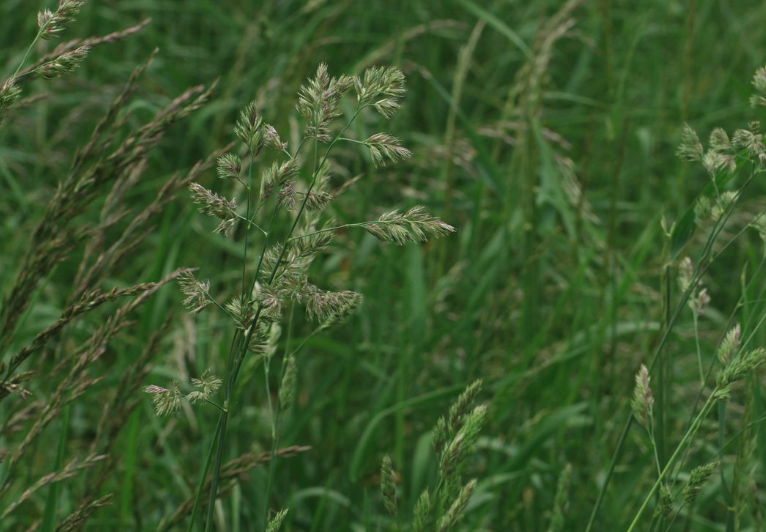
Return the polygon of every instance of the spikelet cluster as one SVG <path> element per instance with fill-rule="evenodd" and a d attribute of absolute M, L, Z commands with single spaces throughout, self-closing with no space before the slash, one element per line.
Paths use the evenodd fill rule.
<path fill-rule="evenodd" d="M 388 212 L 381 215 L 377 222 L 369 222 L 364 225 L 366 230 L 381 241 L 398 245 L 402 245 L 412 242 L 422 242 L 427 241 L 429 237 L 439 238 L 455 232 L 455 228 L 435 217 L 426 213 L 422 206 L 415 206 L 402 214 L 397 211 Z"/>
<path fill-rule="evenodd" d="M 635 385 L 633 397 L 631 403 L 632 410 L 635 418 L 644 428 L 650 431 L 652 430 L 652 417 L 654 401 L 653 395 L 650 386 L 650 378 L 648 370 L 646 366 L 642 364 L 635 378 Z"/>
<path fill-rule="evenodd" d="M 354 80 L 350 76 L 330 77 L 326 63 L 321 63 L 314 78 L 309 80 L 307 84 L 301 86 L 296 107 L 306 120 L 305 137 L 314 138 L 322 142 L 330 142 L 332 138 L 330 131 L 330 126 L 334 119 L 341 115 L 340 105 L 343 95 L 354 85 Z"/>
<path fill-rule="evenodd" d="M 40 38 L 48 40 L 63 30 L 63 23 L 71 22 L 85 4 L 87 0 L 59 0 L 59 8 L 54 12 L 48 9 L 45 9 L 38 13 L 38 25 Z"/>
<path fill-rule="evenodd" d="M 0 87 L 0 122 L 1 124 L 5 116 L 6 112 L 19 97 L 21 93 L 21 89 L 17 85 L 13 79 L 7 79 Z"/>
<path fill-rule="evenodd" d="M 155 411 L 158 416 L 170 415 L 176 413 L 180 408 L 183 399 L 191 404 L 195 404 L 201 401 L 208 401 L 212 395 L 214 395 L 220 387 L 222 383 L 221 379 L 211 374 L 210 370 L 206 370 L 200 378 L 191 378 L 191 384 L 194 389 L 185 395 L 181 393 L 178 381 L 174 382 L 170 388 L 153 385 L 144 386 L 144 392 L 153 396 L 152 399 L 155 407 Z"/>
<path fill-rule="evenodd" d="M 697 316 L 702 315 L 711 300 L 706 288 L 705 289 L 700 281 L 696 281 L 693 287 L 694 275 L 695 268 L 690 258 L 686 256 L 679 264 L 677 280 L 681 291 L 685 291 L 691 287 L 693 288 L 686 303 Z"/>
<path fill-rule="evenodd" d="M 80 46 L 74 50 L 66 52 L 52 60 L 43 64 L 36 68 L 33 72 L 44 79 L 50 81 L 64 75 L 72 73 L 77 70 L 90 51 L 90 46 Z"/>
<path fill-rule="evenodd" d="M 221 221 L 214 231 L 216 233 L 221 233 L 226 236 L 231 232 L 237 217 L 236 210 L 236 200 L 228 200 L 214 193 L 197 183 L 190 183 L 189 188 L 191 192 L 193 202 L 199 206 L 200 211 L 207 215 L 216 217 Z"/>

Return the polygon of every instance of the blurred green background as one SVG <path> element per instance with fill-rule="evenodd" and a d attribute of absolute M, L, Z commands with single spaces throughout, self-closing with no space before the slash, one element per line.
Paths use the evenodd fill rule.
<path fill-rule="evenodd" d="M 134 68 L 160 49 L 130 106 L 136 125 L 189 86 L 220 80 L 213 101 L 167 132 L 130 201 L 146 204 L 166 178 L 234 140 L 232 128 L 239 112 L 250 99 L 291 144 L 300 132 L 293 107 L 298 87 L 325 61 L 332 75 L 359 73 L 371 65 L 397 65 L 405 72 L 409 89 L 401 112 L 388 124 L 370 115 L 357 125 L 360 131 L 384 130 L 401 138 L 414 155 L 407 163 L 376 171 L 365 154 L 339 152 L 338 182 L 359 178 L 332 207 L 341 221 L 369 220 L 384 211 L 420 204 L 458 229 L 457 235 L 421 246 L 385 247 L 363 231 L 345 233 L 312 267 L 316 284 L 363 292 L 365 303 L 345 326 L 309 341 L 299 358 L 298 401 L 283 423 L 283 445 L 311 445 L 311 451 L 278 462 L 272 508 L 291 508 L 285 530 L 385 530 L 378 487 L 380 456 L 389 452 L 400 475 L 400 505 L 408 510 L 436 471 L 428 431 L 465 384 L 482 377 L 489 418 L 466 475 L 481 479 L 461 526 L 463 530 L 547 531 L 559 475 L 567 463 L 573 466 L 565 530 L 584 530 L 610 462 L 628 408 L 635 372 L 656 347 L 662 318 L 663 215 L 672 223 L 709 179 L 702 168 L 678 161 L 674 153 L 684 121 L 706 136 L 715 125 L 731 130 L 760 117 L 748 105 L 751 75 L 766 59 L 766 5 L 755 1 L 471 1 L 214 1 L 91 1 L 58 40 L 107 34 L 152 18 L 148 27 L 122 42 L 96 47 L 77 73 L 50 84 L 36 80 L 26 92 L 48 95 L 39 105 L 15 111 L 0 129 L 0 287 L 5 293 L 14 277 L 29 234 L 78 148 Z M 148 396 L 121 434 L 114 451 L 124 456 L 107 489 L 115 493 L 114 504 L 95 513 L 85 530 L 151 530 L 194 491 L 216 418 L 214 410 L 197 407 L 171 420 L 155 418 Z M 177 289 L 166 288 L 145 307 L 135 326 L 100 364 L 106 381 L 75 404 L 67 451 L 84 454 L 90 428 L 124 367 L 164 315 L 178 314 L 150 382 L 160 384 L 210 369 L 223 374 L 231 328 L 220 313 L 185 316 Z M 183 193 L 156 221 L 156 229 L 126 263 L 114 284 L 146 283 L 179 266 L 193 266 L 220 291 L 234 293 L 238 276 L 238 250 L 210 228 Z M 594 530 L 624 530 L 653 481 L 651 450 L 639 430 L 630 433 Z M 702 350 L 710 355 L 740 294 L 740 272 L 763 254 L 755 234 L 747 233 L 713 265 L 707 282 L 713 303 L 700 322 Z M 253 369 L 239 380 L 241 405 L 230 426 L 227 456 L 271 446 L 261 371 Z M 687 311 L 672 342 L 668 423 L 672 435 L 687 420 L 698 384 L 691 315 Z M 46 5 L 28 0 L 0 2 L 0 66 L 4 78 L 12 73 L 36 32 L 36 12 Z M 257 468 L 220 503 L 216 517 L 225 531 L 261 530 L 266 472 Z M 60 314 L 77 262 L 56 268 L 22 326 L 20 343 Z M 672 530 L 727 530 L 728 511 L 720 491 L 709 490 L 692 521 L 677 520 Z M 743 204 L 743 217 L 762 210 L 763 183 L 754 184 Z M 39 447 L 30 468 L 31 479 L 50 471 L 54 456 Z M 33 499 L 8 527 L 29 525 L 43 503 Z M 62 513 L 77 506 L 78 480 L 60 493 Z M 695 451 L 704 463 L 716 455 L 714 431 Z M 753 499 L 763 498 L 763 471 L 753 469 Z M 752 507 L 742 526 L 757 530 L 758 514 Z M 201 182 L 210 188 L 221 187 L 211 170 Z M 45 382 L 29 385 L 40 398 L 48 392 Z M 298 339 L 311 330 L 300 321 L 295 333 Z M 45 437 L 58 441 L 56 422 Z M 44 42 L 34 51 L 38 57 L 51 46 Z"/>

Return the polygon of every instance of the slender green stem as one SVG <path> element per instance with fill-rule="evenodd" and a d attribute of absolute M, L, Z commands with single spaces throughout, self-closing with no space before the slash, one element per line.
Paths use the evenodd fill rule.
<path fill-rule="evenodd" d="M 590 531 L 594 525 L 596 516 L 605 496 L 606 490 L 605 486 L 608 485 L 613 475 L 616 468 L 620 453 L 634 420 L 632 413 L 628 417 L 621 433 L 614 453 L 601 490 L 599 492 L 596 503 L 590 517 L 586 528 L 586 532 Z"/>
<path fill-rule="evenodd" d="M 243 216 L 237 213 L 233 213 L 235 217 L 244 222 L 250 226 L 255 228 L 262 232 L 264 236 L 268 236 L 268 232 L 253 222 L 251 221 L 249 212 L 250 208 L 250 201 L 248 197 L 248 212 L 247 216 Z M 245 239 L 247 239 L 247 231 L 245 234 Z M 244 260 L 243 263 L 247 263 Z"/>
<path fill-rule="evenodd" d="M 686 433 L 663 469 L 633 520 L 627 532 L 633 532 L 638 524 L 640 518 L 657 491 L 678 457 L 691 441 L 705 417 L 706 417 L 712 407 L 717 401 L 718 386 L 716 388 L 707 400 L 705 404 Z"/>
<path fill-rule="evenodd" d="M 32 49 L 40 38 L 44 31 L 46 31 L 50 23 L 48 22 L 38 30 L 38 32 L 34 39 L 27 49 L 21 61 L 17 67 L 14 73 L 11 77 L 12 80 L 17 78 L 17 76 L 27 59 Z"/>
<path fill-rule="evenodd" d="M 705 383 L 705 378 L 702 359 L 701 350 L 699 339 L 698 314 L 697 312 L 693 312 L 693 324 L 696 346 L 697 357 L 700 376 L 700 387 L 704 387 Z"/>
<path fill-rule="evenodd" d="M 215 446 L 211 444 L 202 473 L 202 481 L 199 483 L 193 506 L 191 515 L 187 529 L 187 532 L 192 532 L 194 527 L 196 516 L 201 498 L 204 491 L 205 482 L 211 463 Z M 221 422 L 224 417 L 220 416 L 213 437 L 214 442 L 219 433 L 221 428 Z"/>
<path fill-rule="evenodd" d="M 268 501 L 271 497 L 271 492 L 276 473 L 277 452 L 280 438 L 280 427 L 281 411 L 282 405 L 278 402 L 275 410 L 272 410 L 270 394 L 267 389 L 269 397 L 269 408 L 272 418 L 272 443 L 270 452 L 269 471 L 267 480 L 266 495 Z M 288 323 L 288 333 L 285 342 L 285 354 L 282 360 L 282 367 L 280 373 L 280 383 L 284 378 L 286 367 L 285 361 L 290 354 L 290 340 L 292 339 L 294 319 L 294 307 L 291 307 L 290 316 Z M 264 514 L 264 531 L 268 528 L 269 513 L 267 504 L 266 510 Z"/>
<path fill-rule="evenodd" d="M 249 230 L 246 230 L 244 235 L 243 254 L 241 280 L 241 287 L 243 302 L 244 303 L 246 297 L 245 293 L 246 279 L 246 271 L 249 236 Z M 248 185 L 245 186 L 247 198 L 246 216 L 245 221 L 250 224 L 251 213 L 251 203 L 250 184 L 252 184 L 253 161 L 255 157 L 251 150 L 251 163 L 248 167 Z M 254 223 L 252 224 L 266 236 L 266 232 Z"/>
<path fill-rule="evenodd" d="M 271 418 L 271 422 L 272 440 L 275 436 L 275 415 L 272 398 L 271 397 L 271 391 L 269 379 L 271 356 L 266 356 L 264 362 L 264 373 L 265 389 L 267 398 L 268 410 Z"/>
<path fill-rule="evenodd" d="M 204 399 L 205 402 L 213 406 L 222 412 L 226 412 L 226 410 L 223 406 L 219 405 L 213 401 L 212 401 L 208 399 Z"/>
<path fill-rule="evenodd" d="M 212 523 L 215 506 L 215 502 L 217 498 L 217 490 L 220 476 L 220 472 L 223 453 L 224 436 L 228 419 L 228 411 L 225 410 L 221 412 L 219 420 L 218 445 L 216 447 L 216 454 L 210 493 L 208 509 L 205 528 L 206 532 L 212 531 Z"/>

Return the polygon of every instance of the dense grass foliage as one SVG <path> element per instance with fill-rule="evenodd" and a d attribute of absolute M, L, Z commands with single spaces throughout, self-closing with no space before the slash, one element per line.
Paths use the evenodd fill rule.
<path fill-rule="evenodd" d="M 739 531 L 762 529 L 766 457 L 766 398 L 756 366 L 764 346 L 764 242 L 750 225 L 765 209 L 762 166 L 757 130 L 733 135 L 764 114 L 749 105 L 754 72 L 766 62 L 766 7 L 760 2 L 473 1 L 309 2 L 90 0 L 54 39 L 36 41 L 20 71 L 21 95 L 0 123 L 0 355 L 5 364 L 0 375 L 0 530 L 203 530 L 210 485 L 201 481 L 214 441 L 224 441 L 212 530 L 259 531 L 282 509 L 289 509 L 280 531 L 416 530 L 424 490 L 461 493 L 451 522 L 452 499 L 435 503 L 427 530 L 650 530 Z M 243 194 L 243 185 L 216 178 L 216 157 L 236 148 L 234 126 L 250 100 L 292 149 L 298 146 L 306 124 L 294 106 L 299 89 L 326 62 L 332 76 L 361 75 L 372 66 L 396 65 L 407 76 L 402 108 L 389 122 L 373 112 L 359 115 L 347 134 L 359 140 L 385 129 L 412 152 L 411 159 L 378 168 L 366 150 L 340 143 L 329 161 L 335 226 L 360 222 L 419 205 L 457 229 L 456 235 L 401 247 L 384 245 L 363 228 L 343 228 L 310 265 L 309 275 L 318 286 L 361 293 L 364 301 L 345 323 L 318 334 L 300 306 L 288 309 L 269 373 L 256 354 L 242 362 L 224 440 L 217 439 L 220 412 L 214 405 L 182 403 L 176 415 L 159 418 L 143 386 L 201 379 L 206 371 L 224 378 L 235 328 L 220 308 L 189 314 L 175 280 L 194 273 L 227 301 L 239 294 L 243 274 L 243 224 L 229 237 L 212 232 L 216 223 L 198 212 L 186 187 L 193 181 L 227 197 Z M 12 77 L 37 33 L 38 11 L 58 7 L 25 0 L 4 0 L 0 6 L 0 83 Z M 75 71 L 50 81 L 23 71 L 61 43 L 136 28 L 95 44 Z M 467 490 L 443 485 L 444 453 L 464 425 L 482 430 L 457 472 Z M 297 348 L 293 406 L 280 417 L 278 447 L 274 449 L 272 404 L 280 400 L 283 359 Z M 687 123 L 698 133 L 706 150 L 737 163 L 732 173 L 722 161 L 712 173 L 675 155 L 682 139 L 685 159 L 700 159 Z M 717 126 L 729 133 L 734 146 L 709 149 L 708 136 Z M 700 193 L 720 203 L 713 219 L 695 208 Z M 355 113 L 353 97 L 340 105 L 342 124 Z M 278 158 L 267 152 L 252 164 L 258 173 Z M 198 520 L 189 525 L 196 497 Z"/>

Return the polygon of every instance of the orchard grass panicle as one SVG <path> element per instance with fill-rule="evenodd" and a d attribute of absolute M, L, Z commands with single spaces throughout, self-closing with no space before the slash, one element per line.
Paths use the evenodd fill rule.
<path fill-rule="evenodd" d="M 376 168 L 408 159 L 412 154 L 393 136 L 378 132 L 361 141 L 347 134 L 357 117 L 369 108 L 388 120 L 399 110 L 401 97 L 405 94 L 404 75 L 396 67 L 370 68 L 360 76 L 331 77 L 326 64 L 320 64 L 314 77 L 300 88 L 296 108 L 304 119 L 303 136 L 297 146 L 288 147 L 275 128 L 264 121 L 255 102 L 249 103 L 241 113 L 233 132 L 242 144 L 240 152 L 233 151 L 218 157 L 216 170 L 223 183 L 234 181 L 244 190 L 244 200 L 228 199 L 194 182 L 188 186 L 201 213 L 217 218 L 218 224 L 212 232 L 241 237 L 243 264 L 237 295 L 226 301 L 216 299 L 208 282 L 198 281 L 189 271 L 178 277 L 188 310 L 196 314 L 212 304 L 232 320 L 233 339 L 221 380 L 206 374 L 209 382 L 224 383 L 220 407 L 213 400 L 217 386 L 210 385 L 184 395 L 176 382 L 169 387 L 147 386 L 159 415 L 176 412 L 181 400 L 210 402 L 220 409 L 220 416 L 189 523 L 192 530 L 208 470 L 212 466 L 212 480 L 209 491 L 206 530 L 211 530 L 225 450 L 226 429 L 230 416 L 236 413 L 235 385 L 247 357 L 262 358 L 272 430 L 272 457 L 264 500 L 268 501 L 275 474 L 282 414 L 293 404 L 300 349 L 311 336 L 345 320 L 362 303 L 362 294 L 349 290 L 328 290 L 311 283 L 309 275 L 312 259 L 331 245 L 336 231 L 354 228 L 364 229 L 382 242 L 400 245 L 443 237 L 455 232 L 454 228 L 416 205 L 402 214 L 394 211 L 382 214 L 377 220 L 333 225 L 331 216 L 323 216 L 335 199 L 328 189 L 330 178 L 330 156 L 340 142 L 365 146 Z M 307 321 L 316 323 L 315 331 L 295 347 L 288 338 L 283 341 L 287 347 L 281 358 L 279 401 L 272 405 L 268 376 L 283 330 L 292 331 L 293 308 L 304 307 Z M 449 450 L 449 469 L 454 469 L 472 447 L 483 410 L 471 414 L 456 412 L 453 417 L 467 420 L 467 429 L 450 425 L 454 439 Z M 440 529 L 450 529 L 470 496 L 472 484 L 459 491 L 444 490 L 444 502 L 452 505 Z M 396 511 L 393 469 L 384 467 L 387 507 L 391 513 Z M 257 161 L 266 148 L 274 160 L 258 168 Z M 263 529 L 277 529 L 282 518 L 274 517 Z M 341 111 L 344 100 L 354 101 L 350 115 Z M 256 266 L 253 272 L 248 269 L 254 259 Z M 288 315 L 287 327 L 279 326 Z"/>

